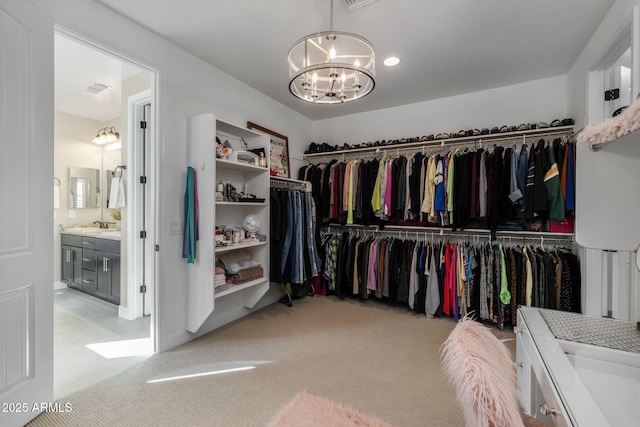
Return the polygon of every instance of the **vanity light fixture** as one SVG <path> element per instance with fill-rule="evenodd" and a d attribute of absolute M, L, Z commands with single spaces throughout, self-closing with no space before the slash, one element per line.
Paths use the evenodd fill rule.
<path fill-rule="evenodd" d="M 289 90 L 294 96 L 310 103 L 325 104 L 343 103 L 359 99 L 370 93 L 375 88 L 375 53 L 372 44 L 364 38 L 355 34 L 333 30 L 333 0 L 330 0 L 331 6 L 331 20 L 330 30 L 311 34 L 297 41 L 290 49 L 288 54 L 289 76 Z"/>
<path fill-rule="evenodd" d="M 90 142 L 100 145 L 105 145 L 120 141 L 119 140 L 119 134 L 116 130 L 114 126 L 106 127 L 99 130 L 95 138 Z"/>

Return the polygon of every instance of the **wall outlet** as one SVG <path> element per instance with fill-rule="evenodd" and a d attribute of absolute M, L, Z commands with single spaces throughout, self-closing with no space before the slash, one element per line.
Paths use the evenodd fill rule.
<path fill-rule="evenodd" d="M 76 212 L 73 210 L 69 210 L 68 213 L 68 217 L 71 218 L 76 218 Z"/>

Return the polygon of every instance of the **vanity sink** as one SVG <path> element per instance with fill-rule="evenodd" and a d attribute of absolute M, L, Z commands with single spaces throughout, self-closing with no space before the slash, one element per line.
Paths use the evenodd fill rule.
<path fill-rule="evenodd" d="M 100 234 L 101 237 L 117 240 L 120 240 L 121 236 L 121 231 L 117 230 L 119 231 L 102 231 Z"/>
<path fill-rule="evenodd" d="M 92 233 L 99 233 L 103 231 L 105 229 L 101 229 L 98 227 L 80 227 L 76 228 L 70 228 L 65 230 L 64 233 L 70 234 L 85 235 Z"/>
<path fill-rule="evenodd" d="M 77 228 L 70 228 L 65 230 L 64 233 L 77 235 L 106 238 L 116 240 L 120 240 L 121 236 L 121 231 L 112 229 L 105 229 L 97 227 L 85 227 L 83 228 L 79 227 Z"/>

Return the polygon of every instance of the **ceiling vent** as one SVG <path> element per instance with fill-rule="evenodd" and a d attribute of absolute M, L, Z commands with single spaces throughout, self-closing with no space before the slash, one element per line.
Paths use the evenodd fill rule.
<path fill-rule="evenodd" d="M 347 8 L 351 11 L 367 5 L 371 3 L 375 0 L 343 0 Z"/>
<path fill-rule="evenodd" d="M 85 90 L 92 93 L 97 94 L 109 88 L 110 86 L 104 84 L 96 81 L 93 81 L 86 86 Z"/>

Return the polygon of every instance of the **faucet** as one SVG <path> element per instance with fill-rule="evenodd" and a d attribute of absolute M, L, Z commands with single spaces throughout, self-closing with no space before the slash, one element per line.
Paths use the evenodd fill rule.
<path fill-rule="evenodd" d="M 98 224 L 100 229 L 107 229 L 108 227 L 108 226 L 105 222 L 99 221 L 94 221 L 93 224 Z"/>

